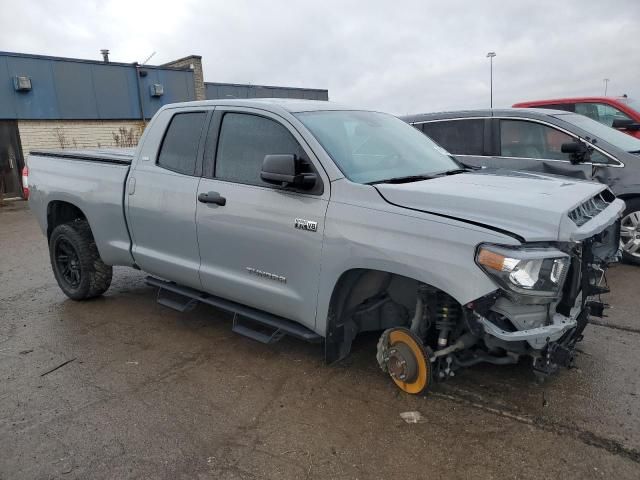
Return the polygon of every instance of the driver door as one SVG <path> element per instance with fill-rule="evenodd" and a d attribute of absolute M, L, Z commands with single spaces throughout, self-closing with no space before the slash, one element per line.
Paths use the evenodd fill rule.
<path fill-rule="evenodd" d="M 262 111 L 248 108 L 216 107 L 209 129 L 205 150 L 204 175 L 199 185 L 196 215 L 201 263 L 200 278 L 204 290 L 225 298 L 314 327 L 315 319 L 325 216 L 329 198 L 329 181 L 312 152 L 292 126 L 279 116 Z M 308 160 L 316 172 L 320 188 L 311 193 L 288 190 L 265 183 L 259 177 L 264 156 L 270 154 L 295 154 Z M 202 202 L 201 194 L 206 194 L 208 199 L 215 198 L 218 203 Z M 302 228 L 303 225 L 314 225 L 312 229 Z"/>
<path fill-rule="evenodd" d="M 561 152 L 562 143 L 576 142 L 577 138 L 563 131 L 543 123 L 522 119 L 493 119 L 493 132 L 494 148 L 498 154 L 494 157 L 488 157 L 486 165 L 491 167 L 533 171 L 566 176 L 588 180 L 592 180 L 592 167 L 591 163 L 572 164 L 568 154 Z"/>

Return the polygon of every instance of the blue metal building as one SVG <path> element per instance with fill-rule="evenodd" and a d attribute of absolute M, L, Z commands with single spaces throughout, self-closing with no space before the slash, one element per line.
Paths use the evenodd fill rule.
<path fill-rule="evenodd" d="M 0 103 L 0 119 L 47 120 L 60 119 L 134 119 L 149 118 L 164 104 L 195 99 L 193 71 L 183 68 L 162 67 L 55 57 L 4 52 L 0 52 Z"/>
<path fill-rule="evenodd" d="M 21 192 L 20 174 L 28 151 L 33 148 L 47 148 L 125 146 L 135 145 L 144 128 L 145 121 L 152 117 L 161 106 L 170 103 L 202 99 L 227 98 L 258 98 L 271 97 L 328 100 L 328 90 L 220 83 L 205 83 L 203 79 L 201 57 L 193 55 L 159 66 L 144 65 L 110 62 L 105 49 L 102 61 L 8 52 L 0 52 L 0 195 L 19 196 Z M 123 137 L 128 143 L 123 146 Z"/>

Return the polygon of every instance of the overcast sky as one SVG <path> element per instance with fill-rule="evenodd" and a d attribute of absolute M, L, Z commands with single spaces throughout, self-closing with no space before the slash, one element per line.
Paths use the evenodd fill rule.
<path fill-rule="evenodd" d="M 637 39 L 640 20 L 640 0 L 564 0 L 508 1 L 504 0 L 336 1 L 155 0 L 147 2 L 132 0 L 59 0 L 22 2 L 0 0 L 0 50 L 99 59 L 99 49 L 110 48 L 112 61 L 141 62 L 154 51 L 158 52 L 149 63 L 158 64 L 191 54 L 202 55 L 206 81 L 328 88 L 331 100 L 400 114 L 462 108 L 489 107 L 489 50 L 498 53 L 494 61 L 494 106 L 509 106 L 516 101 L 563 96 L 604 94 L 604 78 L 609 78 L 609 94 L 640 97 L 640 43 Z"/>

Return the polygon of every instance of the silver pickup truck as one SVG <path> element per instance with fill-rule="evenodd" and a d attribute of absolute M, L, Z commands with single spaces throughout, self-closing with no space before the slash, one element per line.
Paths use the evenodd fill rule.
<path fill-rule="evenodd" d="M 183 312 L 202 302 L 233 312 L 233 331 L 269 344 L 287 335 L 312 342 L 324 342 L 327 363 L 348 356 L 353 339 L 362 331 L 381 331 L 376 360 L 402 391 L 417 394 L 462 368 L 481 362 L 507 365 L 529 357 L 534 371 L 546 375 L 569 363 L 590 315 L 602 315 L 603 305 L 594 299 L 606 289 L 602 280 L 608 263 L 617 259 L 619 247 L 619 219 L 625 205 L 602 184 L 532 173 L 468 169 L 417 130 L 391 115 L 320 102 L 265 99 L 193 102 L 164 106 L 151 121 L 135 151 L 34 151 L 28 159 L 30 204 L 48 241 L 53 272 L 64 294 L 77 301 L 103 294 L 110 285 L 113 265 L 128 266 L 148 272 L 147 283 L 158 288 L 158 302 Z"/>

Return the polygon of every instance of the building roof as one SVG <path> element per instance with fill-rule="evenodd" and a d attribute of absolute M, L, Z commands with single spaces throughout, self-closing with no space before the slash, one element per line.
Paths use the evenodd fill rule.
<path fill-rule="evenodd" d="M 21 58 L 26 59 L 43 60 L 89 64 L 107 65 L 114 66 L 122 66 L 129 67 L 138 65 L 138 62 L 133 62 L 129 63 L 123 62 L 105 62 L 102 60 L 86 59 L 82 59 L 70 57 L 51 56 L 47 55 L 12 52 L 0 51 L 0 56 Z M 175 70 L 180 71 L 190 70 L 188 67 L 172 67 L 164 65 L 145 65 L 142 68 L 149 69 Z M 185 57 L 176 61 L 194 57 L 202 58 L 196 55 Z"/>

